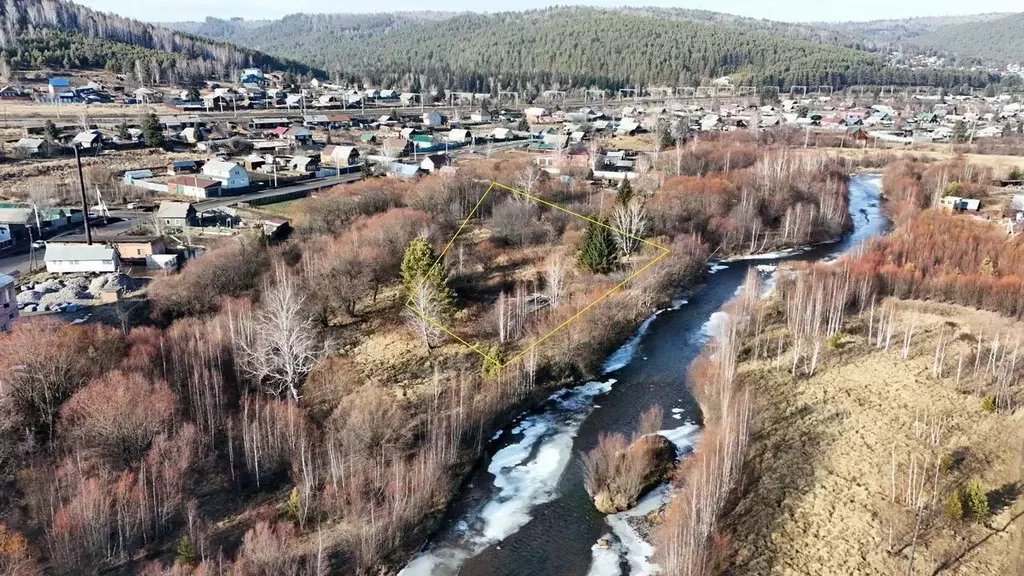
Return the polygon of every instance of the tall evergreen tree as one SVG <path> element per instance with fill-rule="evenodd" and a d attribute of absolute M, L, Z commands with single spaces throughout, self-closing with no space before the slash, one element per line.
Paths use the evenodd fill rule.
<path fill-rule="evenodd" d="M 412 296 L 422 282 L 428 282 L 432 284 L 437 295 L 445 309 L 450 308 L 455 295 L 449 286 L 449 278 L 442 262 L 438 262 L 438 254 L 426 239 L 421 237 L 414 239 L 406 249 L 401 266 L 401 273 L 403 286 L 407 295 Z"/>
<path fill-rule="evenodd" d="M 608 226 L 607 220 L 603 220 L 600 224 L 593 221 L 589 223 L 584 235 L 583 242 L 578 258 L 578 264 L 594 273 L 605 274 L 614 270 L 619 261 L 618 246 L 612 231 Z"/>
<path fill-rule="evenodd" d="M 147 146 L 154 147 L 162 147 L 165 142 L 164 134 L 157 117 L 155 113 L 150 112 L 143 115 L 140 122 L 144 140 Z"/>
<path fill-rule="evenodd" d="M 617 192 L 617 201 L 623 206 L 628 205 L 629 201 L 634 197 L 635 193 L 628 178 L 623 178 L 618 187 Z"/>

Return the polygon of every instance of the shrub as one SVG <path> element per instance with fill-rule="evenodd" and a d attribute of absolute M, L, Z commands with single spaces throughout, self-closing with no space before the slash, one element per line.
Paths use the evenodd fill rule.
<path fill-rule="evenodd" d="M 191 566 L 196 563 L 195 551 L 190 538 L 187 535 L 182 537 L 178 540 L 176 552 L 176 564 L 180 565 Z"/>
<path fill-rule="evenodd" d="M 298 523 L 302 516 L 302 497 L 297 487 L 293 487 L 285 504 L 285 514 L 288 519 L 294 522 Z"/>
<path fill-rule="evenodd" d="M 842 334 L 839 332 L 837 332 L 829 336 L 827 344 L 830 350 L 837 350 L 840 346 L 842 338 Z"/>
<path fill-rule="evenodd" d="M 981 406 L 984 411 L 990 413 L 994 413 L 996 410 L 996 401 L 994 396 L 990 395 L 986 395 L 981 402 Z"/>
<path fill-rule="evenodd" d="M 962 502 L 962 496 L 959 490 L 955 489 L 948 497 L 944 506 L 944 515 L 951 520 L 958 521 L 962 520 L 964 516 L 964 512 Z"/>
<path fill-rule="evenodd" d="M 963 498 L 964 505 L 971 516 L 978 520 L 982 520 L 988 516 L 989 512 L 989 504 L 986 490 L 979 477 L 975 477 L 970 480 L 964 493 Z"/>
<path fill-rule="evenodd" d="M 482 373 L 484 378 L 491 379 L 495 378 L 500 374 L 502 364 L 505 360 L 502 350 L 497 345 L 493 345 L 485 349 L 486 357 L 483 358 Z"/>

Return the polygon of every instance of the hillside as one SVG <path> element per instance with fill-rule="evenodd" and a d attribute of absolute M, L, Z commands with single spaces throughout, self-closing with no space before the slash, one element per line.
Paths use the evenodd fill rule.
<path fill-rule="evenodd" d="M 254 50 L 179 32 L 106 13 L 101 13 L 64 0 L 5 0 L 0 6 L 0 56 L 12 69 L 51 68 L 77 69 L 82 68 L 105 68 L 109 71 L 135 75 L 140 82 L 179 82 L 195 78 L 232 77 L 239 68 L 253 66 L 310 72 L 310 68 L 291 61 L 282 60 Z"/>
<path fill-rule="evenodd" d="M 556 8 L 536 11 L 489 14 L 373 15 L 295 16 L 247 30 L 247 25 L 213 26 L 239 43 L 323 67 L 339 78 L 387 86 L 436 87 L 487 90 L 496 85 L 524 90 L 557 87 L 593 86 L 615 88 L 639 85 L 692 85 L 704 79 L 735 73 L 745 82 L 773 85 L 821 85 L 942 83 L 947 85 L 986 82 L 981 76 L 947 72 L 940 75 L 886 67 L 878 57 L 826 43 L 792 38 L 793 34 L 812 34 L 798 25 L 790 25 L 788 34 L 773 33 L 775 23 L 696 11 L 637 9 Z M 832 44 L 844 42 L 837 36 L 830 36 Z"/>
<path fill-rule="evenodd" d="M 1005 63 L 1024 63 L 1024 13 L 1017 13 L 989 21 L 978 21 L 943 27 L 914 39 L 918 45 L 953 53 L 961 57 L 970 57 Z"/>
<path fill-rule="evenodd" d="M 914 51 L 918 38 L 945 28 L 969 24 L 981 24 L 1006 17 L 1008 13 L 990 13 L 961 16 L 943 16 L 877 20 L 860 22 L 822 23 L 813 23 L 807 25 L 821 29 L 832 30 L 847 37 L 856 39 L 857 44 L 851 47 L 872 51 Z"/>

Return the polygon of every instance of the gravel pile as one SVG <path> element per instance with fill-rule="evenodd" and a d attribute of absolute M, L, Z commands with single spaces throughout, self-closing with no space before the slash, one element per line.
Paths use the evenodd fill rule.
<path fill-rule="evenodd" d="M 63 287 L 63 283 L 57 279 L 37 284 L 30 289 L 18 293 L 16 298 L 18 302 L 23 304 L 38 303 L 44 296 L 58 291 Z"/>
<path fill-rule="evenodd" d="M 110 273 L 90 279 L 86 277 L 73 277 L 42 282 L 25 291 L 20 292 L 17 296 L 18 304 L 35 305 L 52 310 L 54 306 L 78 303 L 99 298 L 101 292 L 108 289 L 119 289 L 123 292 L 131 292 L 139 289 L 143 285 L 141 281 L 120 273 Z"/>
<path fill-rule="evenodd" d="M 89 284 L 89 290 L 94 297 L 99 297 L 100 292 L 109 289 L 118 289 L 124 292 L 133 292 L 141 287 L 141 282 L 138 280 L 126 275 L 117 273 L 110 273 L 93 279 Z"/>

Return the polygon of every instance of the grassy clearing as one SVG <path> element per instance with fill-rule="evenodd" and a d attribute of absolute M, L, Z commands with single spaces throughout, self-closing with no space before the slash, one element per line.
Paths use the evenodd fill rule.
<path fill-rule="evenodd" d="M 756 392 L 756 437 L 750 449 L 747 488 L 727 526 L 732 540 L 732 575 L 827 574 L 866 575 L 907 573 L 915 524 L 913 513 L 902 503 L 912 453 L 919 468 L 928 453 L 926 494 L 933 492 L 936 455 L 944 456 L 938 476 L 938 493 L 923 517 L 912 574 L 1004 575 L 1021 573 L 1024 502 L 1020 497 L 1024 452 L 1024 412 L 995 414 L 986 412 L 965 370 L 958 390 L 955 382 L 959 354 L 969 354 L 976 337 L 983 335 L 986 341 L 997 332 L 1020 334 L 1023 327 L 993 314 L 954 306 L 907 302 L 900 307 L 918 320 L 908 360 L 901 359 L 902 334 L 895 334 L 891 350 L 878 349 L 866 342 L 867 315 L 847 320 L 843 334 L 813 377 L 793 377 L 784 359 L 778 370 L 773 359 L 743 361 L 740 374 Z M 965 487 L 976 476 L 987 488 L 993 514 L 984 520 L 951 521 L 943 515 L 943 504 L 953 490 Z M 940 333 L 947 342 L 947 370 L 940 379 L 932 377 L 932 365 Z M 940 442 L 926 449 L 921 439 L 935 422 L 943 422 Z"/>

